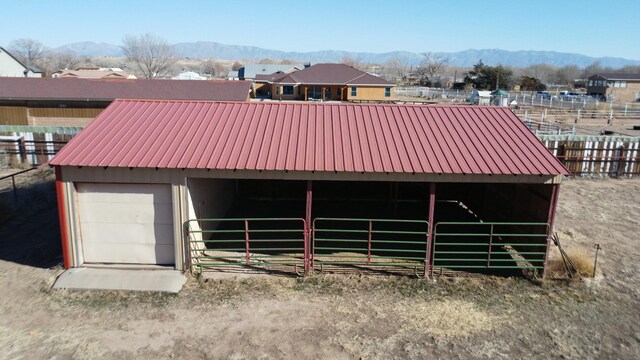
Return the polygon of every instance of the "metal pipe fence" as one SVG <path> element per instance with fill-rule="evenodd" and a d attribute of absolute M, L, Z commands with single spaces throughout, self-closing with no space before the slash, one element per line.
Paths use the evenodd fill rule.
<path fill-rule="evenodd" d="M 549 224 L 536 222 L 439 222 L 435 224 L 433 243 L 433 253 L 431 263 L 434 268 L 463 269 L 527 269 L 540 270 L 544 269 L 549 235 Z"/>
<path fill-rule="evenodd" d="M 426 272 L 428 259 L 428 221 L 420 220 L 377 219 L 339 218 L 316 218 L 313 222 L 313 233 L 311 251 L 311 257 L 312 268 L 321 271 L 327 265 L 346 267 L 394 267 L 413 268 L 416 275 Z"/>
<path fill-rule="evenodd" d="M 305 220 L 301 218 L 210 218 L 208 219 L 193 219 L 185 222 L 185 237 L 187 242 L 189 258 L 192 273 L 200 273 L 205 269 L 211 268 L 248 267 L 269 270 L 293 271 L 300 274 L 308 257 L 307 240 L 308 233 Z"/>

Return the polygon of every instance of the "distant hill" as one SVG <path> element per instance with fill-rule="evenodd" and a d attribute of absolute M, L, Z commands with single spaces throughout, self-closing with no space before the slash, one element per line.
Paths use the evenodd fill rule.
<path fill-rule="evenodd" d="M 103 43 L 98 43 L 87 41 L 89 42 L 81 42 L 64 45 L 56 48 L 53 50 L 60 51 L 69 51 L 74 53 L 80 56 L 95 56 L 122 57 L 123 55 L 122 50 L 120 46 L 111 44 Z"/>
<path fill-rule="evenodd" d="M 347 55 L 362 62 L 375 63 L 384 63 L 391 58 L 397 57 L 414 66 L 419 64 L 421 60 L 421 54 L 404 51 L 398 51 L 381 53 L 354 52 L 331 50 L 327 50 L 308 52 L 287 52 L 250 46 L 228 45 L 215 42 L 201 42 L 179 43 L 173 45 L 179 55 L 185 57 L 200 58 L 211 57 L 230 60 L 258 60 L 266 58 L 277 60 L 289 59 L 299 62 L 337 62 Z M 597 61 L 604 67 L 618 68 L 629 65 L 640 65 L 640 61 L 614 57 L 590 57 L 582 54 L 564 53 L 549 51 L 509 51 L 497 49 L 471 49 L 458 52 L 438 52 L 434 54 L 449 57 L 449 65 L 469 67 L 475 64 L 481 59 L 487 65 L 504 65 L 518 67 L 525 67 L 535 64 L 543 63 L 558 66 L 570 65 L 574 64 L 581 67 L 585 67 Z M 82 56 L 100 56 L 123 57 L 122 50 L 118 45 L 90 42 L 82 42 L 64 45 L 54 50 L 68 50 Z"/>

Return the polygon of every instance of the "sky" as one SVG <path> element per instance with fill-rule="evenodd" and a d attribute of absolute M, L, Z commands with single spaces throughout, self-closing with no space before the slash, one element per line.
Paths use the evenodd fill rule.
<path fill-rule="evenodd" d="M 156 34 L 171 43 L 205 41 L 252 46 L 285 51 L 339 50 L 380 53 L 394 51 L 429 52 L 451 52 L 469 49 L 535 50 L 576 53 L 597 57 L 609 56 L 640 60 L 640 39 L 637 25 L 640 18 L 640 0 L 405 0 L 325 0 L 321 1 L 235 0 L 217 1 L 119 0 L 0 0 L 3 15 L 0 24 L 0 46 L 8 46 L 13 39 L 34 38 L 49 47 L 84 41 L 102 42 L 120 45 L 125 35 Z"/>

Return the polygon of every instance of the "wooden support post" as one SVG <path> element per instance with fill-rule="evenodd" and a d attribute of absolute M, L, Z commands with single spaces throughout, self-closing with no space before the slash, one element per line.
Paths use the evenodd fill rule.
<path fill-rule="evenodd" d="M 548 224 L 547 245 L 545 253 L 544 266 L 542 278 L 543 280 L 546 278 L 547 268 L 550 246 L 552 241 L 552 237 L 554 228 L 554 224 L 557 205 L 559 193 L 559 184 L 552 184 L 551 195 L 548 213 L 547 224 Z"/>
<path fill-rule="evenodd" d="M 425 266 L 425 271 L 424 275 L 426 279 L 431 278 L 433 269 L 431 261 L 432 245 L 434 225 L 435 196 L 436 194 L 436 184 L 432 182 L 429 187 L 429 206 L 428 219 L 427 240 L 427 244 Z"/>

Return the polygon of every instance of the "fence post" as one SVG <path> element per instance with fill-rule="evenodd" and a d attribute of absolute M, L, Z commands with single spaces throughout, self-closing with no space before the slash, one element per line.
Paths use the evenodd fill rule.
<path fill-rule="evenodd" d="M 245 235 L 245 249 L 246 265 L 250 265 L 250 254 L 249 235 L 249 229 L 248 220 L 244 219 Z"/>
<path fill-rule="evenodd" d="M 619 178 L 624 174 L 623 163 L 624 162 L 623 159 L 624 158 L 623 154 L 624 150 L 624 146 L 622 145 L 621 145 L 618 150 L 617 168 L 616 171 L 616 177 Z"/>
<path fill-rule="evenodd" d="M 21 137 L 18 141 L 18 145 L 19 151 L 18 149 L 19 155 L 19 159 L 20 163 L 24 162 L 28 162 L 26 150 L 26 146 L 25 141 L 23 137 Z"/>
<path fill-rule="evenodd" d="M 610 109 L 609 114 L 609 118 L 607 123 L 610 124 L 612 124 L 613 116 L 613 111 L 614 110 Z"/>

